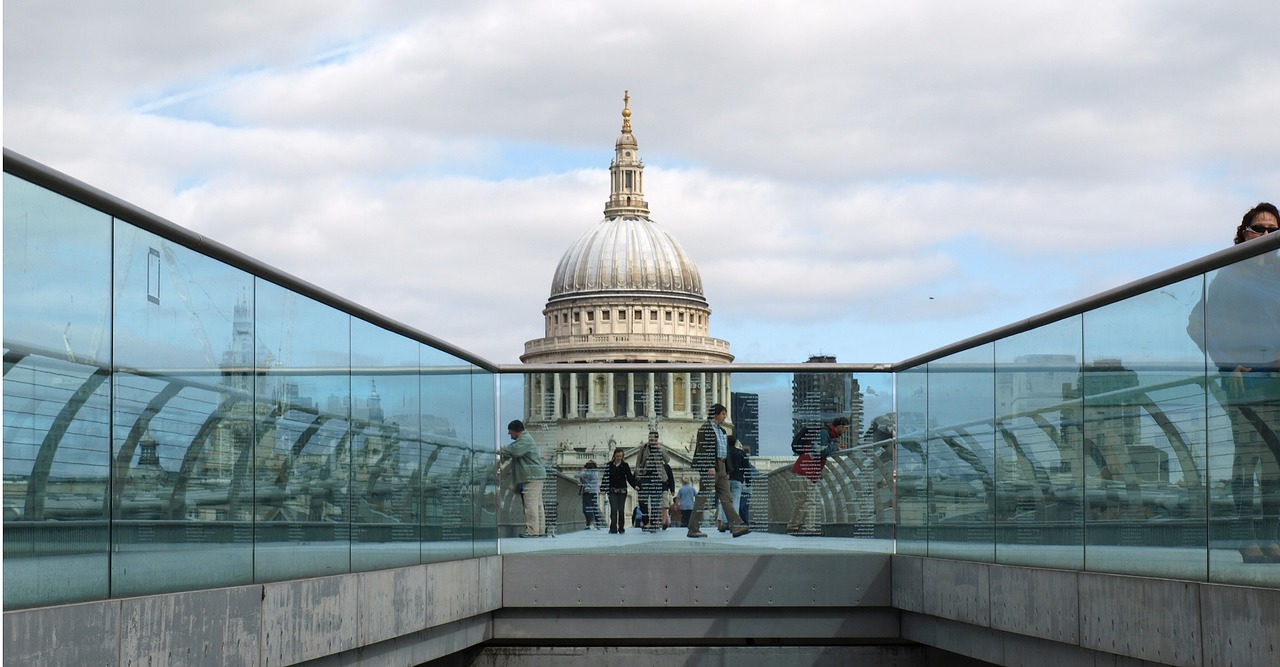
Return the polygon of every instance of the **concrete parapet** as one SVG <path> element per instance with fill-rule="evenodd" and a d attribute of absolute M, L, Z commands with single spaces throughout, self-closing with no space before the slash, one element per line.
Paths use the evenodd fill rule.
<path fill-rule="evenodd" d="M 418 664 L 485 642 L 491 635 L 491 614 L 500 604 L 502 561 L 500 555 L 386 570 L 6 612 L 4 616 L 4 665 L 80 666 L 91 665 L 287 665 L 336 659 L 336 664 Z"/>
<path fill-rule="evenodd" d="M 6 666 L 45 665 L 79 665 L 90 666 L 119 664 L 121 607 L 122 600 L 105 601 L 48 607 L 4 613 L 3 659 Z"/>
<path fill-rule="evenodd" d="M 805 664 L 959 664 L 956 656 L 1002 665 L 1071 667 L 1175 665 L 1214 667 L 1279 664 L 1274 620 L 1280 617 L 1280 590 L 874 553 L 645 553 L 557 554 L 536 552 L 460 560 L 379 571 L 14 611 L 4 613 L 4 665 L 358 665 L 362 667 L 421 664 L 451 655 L 490 664 L 571 664 L 607 655 L 617 659 L 606 664 L 650 664 L 665 651 L 684 651 L 692 664 L 786 662 L 791 650 Z M 950 652 L 943 661 L 930 660 L 930 651 Z"/>
<path fill-rule="evenodd" d="M 1084 647 L 1179 667 L 1197 667 L 1202 664 L 1201 610 L 1199 602 L 1201 584 L 1193 582 L 1085 573 L 1079 573 L 1080 643 Z"/>
<path fill-rule="evenodd" d="M 167 665 L 190 664 L 234 666 L 254 663 L 260 657 L 263 598 L 258 587 L 246 586 L 172 594 L 120 599 L 119 650 L 122 665 Z"/>
<path fill-rule="evenodd" d="M 1243 665 L 1280 665 L 1280 590 L 1229 586 L 1202 586 L 1199 598 L 1205 667 L 1225 667 Z"/>
<path fill-rule="evenodd" d="M 357 622 L 359 602 L 359 575 L 337 575 L 310 579 L 285 581 L 263 585 L 261 665 L 268 666 L 293 664 L 349 650 L 357 646 L 358 634 Z"/>
<path fill-rule="evenodd" d="M 902 638 L 1001 665 L 1061 666 L 1128 665 L 1178 665 L 1187 667 L 1280 664 L 1274 619 L 1280 618 L 1280 590 L 1242 587 L 1198 582 L 1036 568 L 898 555 L 893 557 L 893 604 L 902 611 Z"/>

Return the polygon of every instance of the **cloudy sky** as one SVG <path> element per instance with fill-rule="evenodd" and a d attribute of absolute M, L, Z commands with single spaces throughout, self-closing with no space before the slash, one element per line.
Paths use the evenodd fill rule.
<path fill-rule="evenodd" d="M 582 0 L 435 2 L 85 2 L 14 0 L 4 4 L 4 146 L 236 249 L 498 363 L 516 362 L 526 340 L 539 337 L 553 270 L 566 247 L 601 218 L 624 89 L 631 92 L 633 127 L 647 166 L 645 188 L 654 217 L 697 261 L 712 310 L 712 335 L 729 340 L 740 362 L 786 362 L 824 352 L 847 362 L 897 362 L 1226 247 L 1240 215 L 1258 201 L 1280 199 L 1280 14 L 1273 2 L 751 2 L 728 1 L 616 3 Z"/>

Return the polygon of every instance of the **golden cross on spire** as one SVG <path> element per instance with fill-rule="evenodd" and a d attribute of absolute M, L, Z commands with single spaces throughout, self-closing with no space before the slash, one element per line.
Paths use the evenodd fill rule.
<path fill-rule="evenodd" d="M 630 119 L 631 113 L 629 109 L 629 89 L 624 92 L 624 109 L 622 112 L 623 119 L 622 133 L 631 133 Z"/>

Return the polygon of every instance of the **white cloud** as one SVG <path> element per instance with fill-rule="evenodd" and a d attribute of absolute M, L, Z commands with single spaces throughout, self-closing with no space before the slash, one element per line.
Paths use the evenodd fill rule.
<path fill-rule="evenodd" d="M 1240 212 L 1280 191 L 1280 90 L 1273 84 L 1280 57 L 1263 47 L 1280 26 L 1280 16 L 1260 1 L 1215 8 L 1192 3 L 866 3 L 758 4 L 655 2 L 620 10 L 584 0 L 535 3 L 492 1 L 437 7 L 411 3 L 279 3 L 250 10 L 230 2 L 178 8 L 153 2 L 69 11 L 62 1 L 5 6 L 5 146 L 359 303 L 500 362 L 515 361 L 523 341 L 542 335 L 541 311 L 559 255 L 601 215 L 623 88 L 632 90 L 633 123 L 647 161 L 646 190 L 655 218 L 698 262 L 715 316 L 712 333 L 733 341 L 740 358 L 771 362 L 825 349 L 861 360 L 895 360 L 921 351 L 920 322 L 929 320 L 928 335 L 955 340 L 1224 247 Z"/>

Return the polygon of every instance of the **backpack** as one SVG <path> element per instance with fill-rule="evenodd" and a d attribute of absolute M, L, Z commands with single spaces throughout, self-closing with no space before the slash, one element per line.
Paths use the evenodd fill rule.
<path fill-rule="evenodd" d="M 806 452 L 810 452 L 815 448 L 818 437 L 818 427 L 803 427 L 794 434 L 791 444 L 791 449 L 794 454 L 799 455 Z"/>

